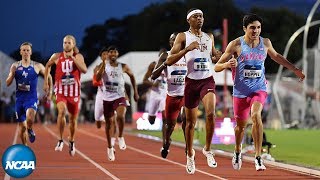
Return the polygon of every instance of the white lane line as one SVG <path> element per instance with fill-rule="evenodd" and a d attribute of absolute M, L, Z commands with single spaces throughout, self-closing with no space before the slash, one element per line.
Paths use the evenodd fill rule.
<path fill-rule="evenodd" d="M 153 157 L 154 158 L 164 161 L 180 166 L 184 167 L 185 169 L 185 165 L 171 160 L 165 159 L 144 151 L 127 145 L 127 148 L 142 154 Z M 101 140 L 106 142 L 108 141 L 104 138 L 95 134 L 89 133 L 81 129 L 77 129 L 79 130 L 77 131 L 87 135 Z M 227 180 L 226 179 L 204 171 L 197 169 L 196 170 L 197 172 L 213 177 L 217 179 L 223 180 Z"/>
<path fill-rule="evenodd" d="M 78 149 L 76 149 L 76 153 L 77 153 L 92 164 L 103 172 L 107 175 L 111 177 L 112 179 L 116 180 L 120 180 L 120 179 L 111 173 L 100 165 L 90 158 L 83 153 Z M 51 130 L 46 126 L 44 126 L 45 128 L 50 134 L 58 139 L 60 138 Z M 69 146 L 69 145 L 65 140 L 64 143 L 65 144 Z"/>
<path fill-rule="evenodd" d="M 17 124 L 14 137 L 12 144 L 12 145 L 16 144 L 19 130 L 19 124 Z M 10 180 L 10 176 L 6 173 L 4 179 L 5 180 Z"/>

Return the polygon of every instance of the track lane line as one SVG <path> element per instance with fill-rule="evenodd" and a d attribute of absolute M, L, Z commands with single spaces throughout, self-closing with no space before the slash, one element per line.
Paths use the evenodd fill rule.
<path fill-rule="evenodd" d="M 159 157 L 150 153 L 144 151 L 127 145 L 127 148 L 137 152 L 154 158 L 171 163 L 185 168 L 185 165 L 178 162 L 177 162 Z M 101 140 L 106 142 L 108 141 L 104 138 L 95 134 L 90 133 L 85 131 L 81 129 L 78 129 L 78 132 L 85 134 L 94 138 L 100 139 Z M 207 175 L 211 177 L 213 177 L 217 179 L 224 180 L 228 180 L 226 179 L 209 173 L 198 169 L 195 170 L 198 172 Z"/>
<path fill-rule="evenodd" d="M 76 153 L 77 153 L 86 160 L 88 161 L 103 172 L 110 177 L 115 180 L 120 180 L 120 179 L 101 166 L 101 165 L 90 158 L 83 153 L 78 149 L 76 147 Z M 46 126 L 44 125 L 45 130 L 49 132 L 50 134 L 58 139 L 60 138 L 50 129 Z M 68 141 L 63 140 L 64 144 L 65 144 L 68 146 L 70 145 L 66 142 Z"/>

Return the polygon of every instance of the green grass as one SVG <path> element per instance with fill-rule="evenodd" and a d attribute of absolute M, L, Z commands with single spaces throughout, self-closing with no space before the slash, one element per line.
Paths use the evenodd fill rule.
<path fill-rule="evenodd" d="M 266 129 L 265 131 L 267 135 L 267 140 L 271 142 L 277 146 L 276 148 L 272 148 L 271 151 L 272 156 L 279 162 L 299 165 L 307 167 L 313 167 L 319 169 L 320 167 L 320 130 L 272 130 Z M 171 136 L 174 141 L 184 142 L 183 133 L 181 129 L 176 129 Z M 233 153 L 234 145 L 213 145 L 212 148 L 215 149 L 219 149 L 231 152 Z M 161 131 L 135 131 L 135 132 L 154 136 L 161 137 Z M 195 132 L 195 138 L 198 137 L 202 146 L 205 141 L 205 132 Z"/>

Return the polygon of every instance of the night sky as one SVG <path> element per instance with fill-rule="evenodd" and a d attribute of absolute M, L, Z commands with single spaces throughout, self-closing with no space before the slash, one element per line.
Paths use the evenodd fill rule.
<path fill-rule="evenodd" d="M 32 0 L 28 1 L 22 0 L 2 0 L 0 3 L 0 51 L 9 54 L 18 48 L 23 41 L 30 41 L 33 45 L 34 51 L 40 51 L 43 56 L 49 56 L 54 52 L 62 50 L 62 38 L 67 34 L 71 34 L 76 37 L 78 45 L 81 45 L 81 41 L 84 35 L 85 28 L 95 24 L 103 24 L 108 18 L 116 18 L 120 19 L 127 15 L 139 13 L 145 7 L 153 3 L 164 2 L 167 0 L 78 0 Z M 237 6 L 246 11 L 252 6 L 261 6 L 269 8 L 282 6 L 287 7 L 299 13 L 307 14 L 316 0 L 268 0 L 267 2 L 264 0 L 234 0 Z"/>
<path fill-rule="evenodd" d="M 33 45 L 33 51 L 39 51 L 47 56 L 56 51 L 61 51 L 62 45 L 62 38 L 67 34 L 73 34 L 76 38 L 79 46 L 84 35 L 85 28 L 95 24 L 103 24 L 108 18 L 116 18 L 120 19 L 125 16 L 131 14 L 135 14 L 143 10 L 143 7 L 147 6 L 154 2 L 163 2 L 163 0 L 90 0 L 32 0 L 28 1 L 22 0 L 2 0 L 0 3 L 0 50 L 7 54 L 19 48 L 20 44 L 25 41 L 30 41 Z"/>

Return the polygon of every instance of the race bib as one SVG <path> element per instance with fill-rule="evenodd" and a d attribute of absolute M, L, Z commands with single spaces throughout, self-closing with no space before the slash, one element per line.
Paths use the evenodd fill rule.
<path fill-rule="evenodd" d="M 109 92 L 117 92 L 118 90 L 118 83 L 108 82 L 106 82 L 105 85 L 105 90 Z"/>
<path fill-rule="evenodd" d="M 30 85 L 22 84 L 18 84 L 18 90 L 23 91 L 30 91 Z"/>
<path fill-rule="evenodd" d="M 209 71 L 209 67 L 210 68 L 208 60 L 205 58 L 197 58 L 195 59 L 194 60 L 194 70 L 197 71 Z"/>
<path fill-rule="evenodd" d="M 262 75 L 261 65 L 255 65 L 257 66 L 251 65 L 245 65 L 244 70 L 244 77 L 249 78 L 260 78 Z"/>
<path fill-rule="evenodd" d="M 65 75 L 67 76 L 63 76 L 61 81 L 62 83 L 62 85 L 70 85 L 75 84 L 75 81 L 74 76 L 70 75 Z"/>
<path fill-rule="evenodd" d="M 172 72 L 171 75 L 172 80 L 171 83 L 173 85 L 184 85 L 185 80 L 185 76 L 187 72 L 186 70 L 176 70 Z"/>

